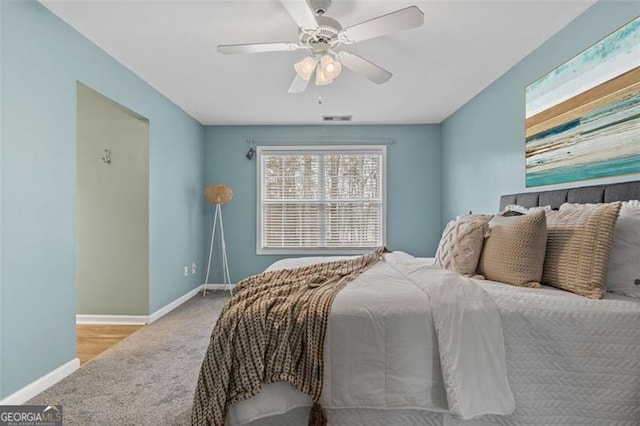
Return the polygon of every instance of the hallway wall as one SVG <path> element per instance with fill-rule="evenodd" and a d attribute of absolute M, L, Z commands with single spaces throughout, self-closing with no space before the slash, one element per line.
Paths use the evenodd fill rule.
<path fill-rule="evenodd" d="M 149 296 L 149 121 L 133 113 L 82 84 L 78 84 L 77 107 L 76 176 L 76 313 L 96 315 L 144 315 L 148 314 Z M 106 148 L 110 151 L 110 163 L 103 161 Z"/>

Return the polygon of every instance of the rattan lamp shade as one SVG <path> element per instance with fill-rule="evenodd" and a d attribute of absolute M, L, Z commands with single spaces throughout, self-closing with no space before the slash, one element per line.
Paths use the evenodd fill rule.
<path fill-rule="evenodd" d="M 209 202 L 215 204 L 224 204 L 228 202 L 232 199 L 233 195 L 233 191 L 228 187 L 224 185 L 218 184 L 208 186 L 205 190 L 205 199 Z"/>

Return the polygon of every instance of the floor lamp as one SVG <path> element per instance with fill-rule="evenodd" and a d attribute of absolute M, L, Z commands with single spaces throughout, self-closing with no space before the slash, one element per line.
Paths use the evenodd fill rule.
<path fill-rule="evenodd" d="M 225 287 L 231 284 L 229 273 L 228 261 L 225 240 L 221 205 L 230 201 L 233 196 L 232 190 L 226 186 L 217 184 L 208 186 L 205 190 L 205 200 L 215 205 L 215 210 L 209 254 L 207 272 L 202 296 L 206 295 L 206 286 L 209 282 L 209 278 L 210 272 L 216 228 L 219 222 L 221 238 L 223 277 Z M 231 293 L 231 288 L 228 289 Z"/>

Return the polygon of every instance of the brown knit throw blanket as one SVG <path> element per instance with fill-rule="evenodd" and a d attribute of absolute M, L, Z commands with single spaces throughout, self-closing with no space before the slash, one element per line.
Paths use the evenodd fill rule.
<path fill-rule="evenodd" d="M 310 396 L 314 402 L 310 417 L 309 424 L 318 425 L 326 424 L 326 418 L 320 404 L 324 368 L 323 361 L 324 341 L 329 311 L 335 295 L 349 282 L 376 263 L 381 257 L 383 248 L 354 259 L 322 263 L 299 268 L 267 272 L 247 278 L 236 285 L 234 295 L 224 308 L 214 328 L 208 349 L 201 368 L 192 411 L 191 425 L 207 425 L 224 426 L 227 406 L 256 395 L 260 390 L 262 384 L 283 381 L 290 383 L 298 390 Z"/>

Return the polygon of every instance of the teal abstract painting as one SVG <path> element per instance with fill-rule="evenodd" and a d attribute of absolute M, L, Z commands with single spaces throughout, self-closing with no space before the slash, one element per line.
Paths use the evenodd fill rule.
<path fill-rule="evenodd" d="M 525 167 L 527 187 L 537 186 L 632 173 L 640 173 L 640 16 L 528 86 L 525 93 L 526 114 L 525 129 Z"/>

